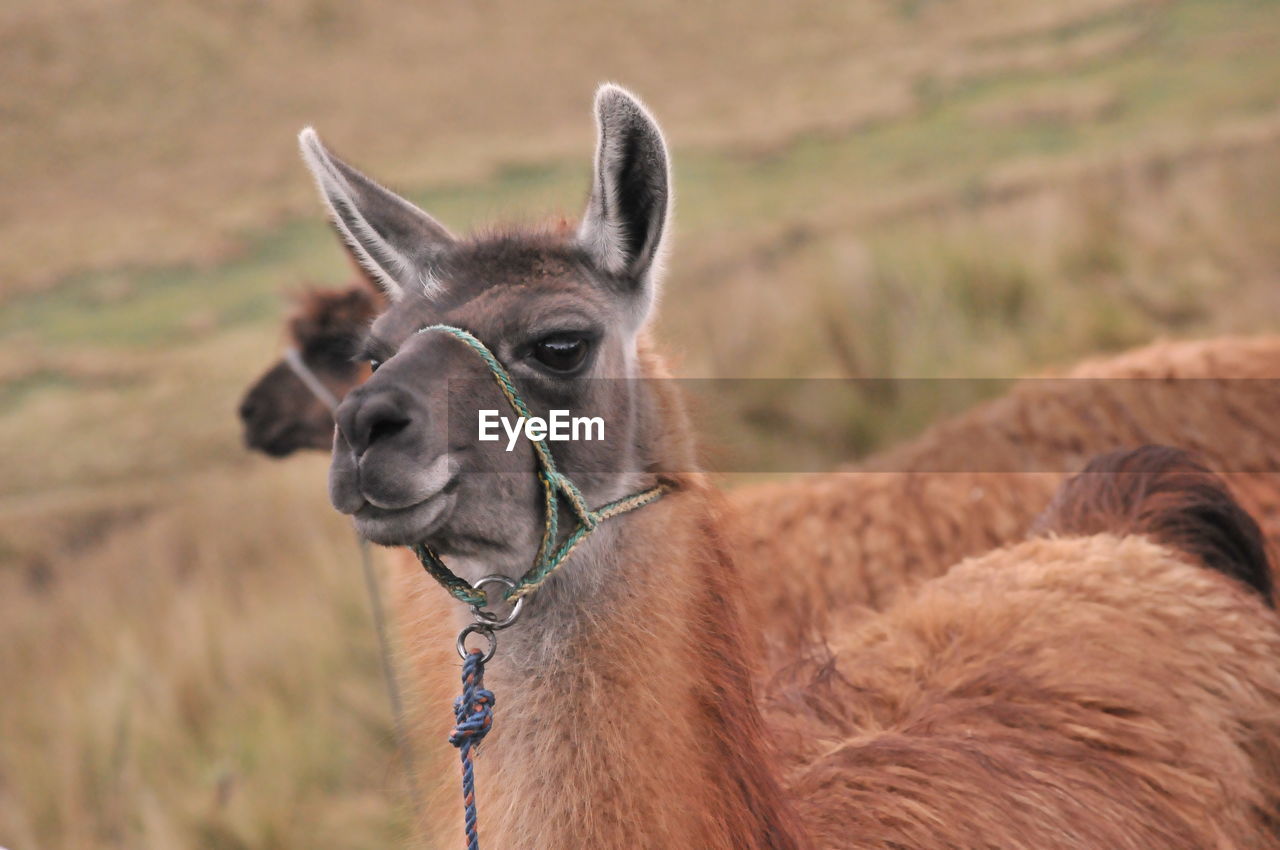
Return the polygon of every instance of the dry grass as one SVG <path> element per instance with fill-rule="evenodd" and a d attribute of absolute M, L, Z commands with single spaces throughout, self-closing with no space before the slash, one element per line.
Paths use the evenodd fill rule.
<path fill-rule="evenodd" d="M 0 833 L 9 847 L 249 848 L 392 846 L 402 841 L 407 818 L 395 809 L 399 788 L 369 622 L 354 561 L 355 546 L 344 523 L 324 508 L 322 461 L 198 474 L 170 492 L 173 507 L 118 520 L 114 530 L 85 545 L 70 545 L 39 576 L 10 569 L 0 574 L 0 664 L 6 683 L 0 718 L 3 729 Z"/>
<path fill-rule="evenodd" d="M 620 79 L 650 99 L 677 145 L 678 235 L 662 330 L 688 376 L 1008 377 L 1163 336 L 1274 330 L 1280 310 L 1280 107 L 1272 83 L 1280 69 L 1280 7 L 1275 2 L 1094 0 L 1074 4 L 978 0 L 716 7 L 664 3 L 584 17 L 562 5 L 499 3 L 384 8 L 394 25 L 329 0 L 173 6 L 129 0 L 14 1 L 0 9 L 0 282 L 0 729 L 0 845 L 18 848 L 387 847 L 406 829 L 352 543 L 324 502 L 322 460 L 276 465 L 244 457 L 232 413 L 240 390 L 278 348 L 279 291 L 307 279 L 340 282 L 347 273 L 293 152 L 292 135 L 305 122 L 458 228 L 515 211 L 575 210 L 585 185 L 589 145 L 586 99 L 597 79 Z M 746 455 L 823 466 L 907 435 L 968 396 L 870 395 L 848 408 L 796 410 L 744 396 L 728 441 Z"/>
<path fill-rule="evenodd" d="M 842 128 L 914 107 L 914 87 L 943 67 L 948 79 L 997 74 L 1011 65 L 1001 38 L 1016 38 L 1018 55 L 1053 54 L 1054 68 L 1091 59 L 1098 50 L 1038 45 L 1036 39 L 1106 13 L 1147 7 L 1142 0 L 1090 0 L 1063 6 L 984 0 L 948 3 L 808 4 L 751 3 L 697 8 L 669 0 L 587 15 L 569 5 L 505 2 L 453 5 L 386 4 L 374 10 L 326 0 L 157 5 L 143 0 L 11 0 L 0 13 L 0 140 L 0 218 L 12 238 L 0 259 L 0 278 L 9 292 L 49 282 L 70 271 L 109 265 L 220 259 L 237 248 L 239 235 L 288 211 L 312 210 L 310 189 L 299 176 L 291 138 L 311 122 L 388 179 L 401 184 L 472 181 L 510 162 L 539 162 L 581 151 L 586 96 L 600 79 L 621 79 L 660 102 L 665 121 L 678 138 L 695 145 L 778 144 L 815 129 Z"/>

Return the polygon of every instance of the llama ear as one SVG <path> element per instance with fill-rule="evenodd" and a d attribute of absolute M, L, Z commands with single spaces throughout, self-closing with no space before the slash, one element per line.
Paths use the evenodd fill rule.
<path fill-rule="evenodd" d="M 332 214 L 334 224 L 354 256 L 393 301 L 401 297 L 407 288 L 422 287 L 429 294 L 438 286 L 430 271 L 433 256 L 454 240 L 449 232 L 429 215 L 410 202 L 378 184 L 330 153 L 311 127 L 300 132 L 299 141 L 304 161 L 311 172 Z"/>
<path fill-rule="evenodd" d="M 652 296 L 654 267 L 660 255 L 670 202 L 669 165 L 666 147 L 659 127 L 639 100 L 621 87 L 606 83 L 596 92 L 595 107 L 599 136 L 591 195 L 578 232 L 578 240 L 603 270 L 626 279 L 639 292 Z"/>

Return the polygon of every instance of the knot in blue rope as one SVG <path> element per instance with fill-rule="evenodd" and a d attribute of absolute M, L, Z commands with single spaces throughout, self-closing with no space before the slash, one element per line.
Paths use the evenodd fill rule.
<path fill-rule="evenodd" d="M 456 725 L 449 739 L 450 743 L 459 749 L 462 763 L 462 786 L 464 801 L 464 825 L 468 850 L 479 850 L 477 809 L 472 761 L 472 749 L 489 731 L 492 725 L 492 710 L 495 703 L 494 694 L 483 687 L 484 654 L 478 649 L 467 654 L 464 660 L 462 677 L 463 693 L 454 703 Z"/>
<path fill-rule="evenodd" d="M 492 723 L 492 710 L 496 700 L 493 693 L 483 687 L 483 653 L 479 650 L 472 650 L 464 660 L 462 677 L 463 693 L 454 702 L 456 725 L 448 741 L 457 748 L 479 743 L 490 730 Z"/>

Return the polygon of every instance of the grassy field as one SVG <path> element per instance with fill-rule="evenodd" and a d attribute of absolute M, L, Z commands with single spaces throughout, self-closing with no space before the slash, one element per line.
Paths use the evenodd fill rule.
<path fill-rule="evenodd" d="M 395 24 L 328 0 L 211 3 L 196 10 L 131 0 L 15 1 L 0 11 L 0 411 L 0 847 L 27 848 L 365 848 L 398 846 L 408 829 L 354 550 L 347 526 L 325 504 L 322 458 L 272 463 L 244 454 L 233 415 L 240 391 L 279 350 L 282 294 L 304 282 L 342 283 L 347 271 L 292 144 L 297 128 L 313 122 L 336 149 L 409 194 L 454 228 L 578 211 L 589 173 L 591 88 L 601 78 L 622 81 L 650 101 L 676 149 L 677 236 L 661 327 L 683 375 L 727 377 L 1011 377 L 1161 337 L 1275 331 L 1280 302 L 1280 4 L 1271 0 L 1093 0 L 1077 3 L 935 0 L 751 8 L 659 3 L 584 19 L 562 4 L 479 3 L 443 8 L 376 4 Z M 846 411 L 744 411 L 748 441 L 831 465 L 914 432 L 958 399 L 869 400 Z"/>

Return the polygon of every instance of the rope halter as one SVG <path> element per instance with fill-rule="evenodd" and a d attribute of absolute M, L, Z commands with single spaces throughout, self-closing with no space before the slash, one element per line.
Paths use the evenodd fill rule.
<path fill-rule="evenodd" d="M 558 470 L 545 438 L 533 441 L 538 476 L 544 492 L 544 531 L 538 551 L 529 570 L 502 592 L 502 599 L 517 603 L 542 585 L 568 558 L 577 546 L 587 539 L 602 521 L 655 502 L 667 489 L 662 485 L 616 500 L 593 510 L 588 508 L 581 490 Z M 458 327 L 438 324 L 422 328 L 419 333 L 438 331 L 451 335 L 465 344 L 480 357 L 514 412 L 523 419 L 531 418 L 530 410 L 518 393 L 508 372 L 492 352 L 475 335 Z M 420 543 L 410 547 L 429 574 L 456 598 L 477 609 L 488 602 L 483 586 L 494 578 L 486 578 L 474 586 L 452 572 L 429 546 Z M 578 519 L 578 526 L 559 544 L 558 514 L 563 501 Z"/>
<path fill-rule="evenodd" d="M 510 626 L 519 615 L 527 596 L 544 583 L 604 520 L 641 507 L 659 499 L 666 490 L 662 485 L 616 500 L 594 510 L 588 508 L 581 490 L 558 470 L 545 438 L 532 441 L 544 499 L 544 530 L 536 556 L 529 569 L 518 581 L 502 575 L 486 576 L 473 585 L 454 574 L 427 544 L 410 546 L 428 573 L 456 598 L 472 607 L 475 621 L 461 630 L 455 644 L 463 663 L 463 693 L 454 703 L 456 725 L 449 742 L 460 750 L 465 829 L 468 850 L 479 850 L 478 822 L 472 750 L 492 727 L 494 695 L 483 687 L 484 667 L 496 650 L 496 631 Z M 514 412 L 523 419 L 531 418 L 531 412 L 517 391 L 507 370 L 492 352 L 473 334 L 454 326 L 439 324 L 419 329 L 419 333 L 438 331 L 449 334 L 469 347 L 481 359 Z M 483 609 L 489 600 L 484 588 L 490 585 L 502 585 L 501 597 L 514 605 L 506 617 L 500 619 Z M 578 520 L 577 527 L 559 544 L 558 514 L 563 500 Z M 488 641 L 487 650 L 466 648 L 466 639 L 474 633 Z"/>
<path fill-rule="evenodd" d="M 314 396 L 326 406 L 331 413 L 335 411 L 339 404 L 339 400 L 325 385 L 312 369 L 307 365 L 298 348 L 291 346 L 285 350 L 284 357 L 285 362 L 294 374 Z"/>

